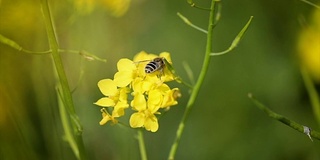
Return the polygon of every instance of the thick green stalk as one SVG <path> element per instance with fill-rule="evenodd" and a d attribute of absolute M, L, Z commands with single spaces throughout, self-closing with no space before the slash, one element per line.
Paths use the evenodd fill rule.
<path fill-rule="evenodd" d="M 85 152 L 83 143 L 82 138 L 82 131 L 80 123 L 78 117 L 75 112 L 72 96 L 64 69 L 61 57 L 59 51 L 59 47 L 57 39 L 54 28 L 53 19 L 50 12 L 49 5 L 47 0 L 41 0 L 42 11 L 44 16 L 45 26 L 47 31 L 48 39 L 54 63 L 55 70 L 57 75 L 59 84 L 61 88 L 62 99 L 64 103 L 64 106 L 66 106 L 66 109 L 69 113 L 74 134 L 75 141 L 77 142 L 78 151 L 79 155 L 75 155 L 81 159 L 86 159 L 85 156 Z"/>
<path fill-rule="evenodd" d="M 210 15 L 209 19 L 208 30 L 206 45 L 206 50 L 204 59 L 201 71 L 200 72 L 198 79 L 193 89 L 189 100 L 187 104 L 186 109 L 183 116 L 176 133 L 176 136 L 173 144 L 171 147 L 168 159 L 173 160 L 175 156 L 180 140 L 182 134 L 184 130 L 185 124 L 186 121 L 193 106 L 200 89 L 204 80 L 205 76 L 207 72 L 210 61 L 210 54 L 212 50 L 212 39 L 214 23 L 215 13 L 215 7 L 216 1 L 212 0 L 210 11 Z"/>

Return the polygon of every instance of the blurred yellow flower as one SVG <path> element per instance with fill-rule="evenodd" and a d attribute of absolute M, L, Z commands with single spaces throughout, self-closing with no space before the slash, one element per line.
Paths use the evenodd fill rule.
<path fill-rule="evenodd" d="M 100 0 L 103 7 L 107 9 L 110 13 L 112 15 L 116 17 L 119 17 L 125 14 L 127 11 L 130 5 L 131 0 Z"/>
<path fill-rule="evenodd" d="M 177 100 L 181 95 L 181 94 L 178 88 L 171 89 L 165 82 L 174 80 L 176 78 L 164 64 L 168 63 L 172 64 L 169 52 L 164 52 L 159 55 L 149 54 L 143 51 L 136 55 L 133 61 L 125 58 L 119 60 L 117 64 L 118 72 L 115 73 L 114 80 L 109 79 L 105 79 L 98 82 L 98 86 L 101 92 L 106 96 L 98 100 L 95 104 L 104 107 L 113 107 L 112 115 L 110 115 L 105 108 L 101 110 L 103 118 L 100 122 L 101 125 L 105 124 L 109 121 L 116 123 L 116 118 L 125 115 L 125 109 L 128 108 L 127 98 L 129 93 L 131 92 L 132 100 L 130 103 L 131 108 L 135 111 L 130 117 L 129 123 L 132 128 L 137 128 L 144 127 L 147 131 L 156 132 L 159 127 L 158 120 L 156 115 L 160 113 L 160 109 L 163 108 L 167 109 L 174 105 L 178 104 Z M 152 73 L 146 73 L 145 67 L 156 58 L 160 58 L 157 60 L 165 60 L 168 62 L 163 62 L 164 66 L 159 65 L 154 67 L 161 67 L 163 68 L 158 68 Z"/>
<path fill-rule="evenodd" d="M 316 82 L 320 83 L 320 10 L 316 9 L 313 15 L 313 17 L 310 23 L 310 26 L 307 27 L 303 30 L 302 31 L 298 40 L 298 51 L 301 65 L 305 68 L 314 80 Z"/>
<path fill-rule="evenodd" d="M 111 15 L 115 17 L 119 17 L 124 15 L 127 12 L 130 5 L 131 0 L 72 0 L 74 4 L 76 10 L 80 13 L 84 14 L 88 14 L 92 12 L 95 8 L 96 6 L 100 6 L 107 10 L 110 14 Z"/>

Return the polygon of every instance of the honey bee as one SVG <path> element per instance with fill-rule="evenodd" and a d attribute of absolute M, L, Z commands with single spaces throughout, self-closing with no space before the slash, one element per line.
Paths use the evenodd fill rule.
<path fill-rule="evenodd" d="M 161 57 L 157 57 L 151 60 L 144 60 L 134 63 L 148 62 L 144 68 L 144 72 L 147 74 L 151 74 L 156 72 L 159 71 L 158 77 L 162 77 L 164 74 L 164 72 L 169 73 L 169 75 L 173 74 L 172 75 L 175 80 L 180 82 L 180 78 L 179 77 L 175 75 L 175 71 L 172 66 L 166 59 L 167 58 Z"/>
<path fill-rule="evenodd" d="M 152 60 L 147 64 L 146 63 L 145 69 L 145 73 L 149 74 L 153 73 L 157 71 L 160 71 L 162 73 L 165 66 L 166 66 L 165 63 L 164 58 L 160 57 L 156 57 L 158 58 L 155 58 Z"/>

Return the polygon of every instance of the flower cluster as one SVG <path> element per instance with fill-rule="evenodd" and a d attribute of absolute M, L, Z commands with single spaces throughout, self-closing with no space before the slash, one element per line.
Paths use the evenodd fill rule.
<path fill-rule="evenodd" d="M 100 122 L 100 125 L 105 125 L 109 120 L 113 123 L 117 123 L 117 119 L 125 114 L 125 109 L 129 108 L 129 107 L 135 111 L 130 117 L 129 123 L 132 128 L 144 127 L 147 131 L 156 132 L 159 127 L 158 120 L 156 115 L 161 114 L 160 109 L 168 109 L 169 107 L 177 104 L 177 98 L 181 96 L 180 92 L 178 88 L 171 89 L 165 82 L 171 81 L 175 79 L 175 77 L 166 65 L 153 67 L 157 67 L 153 73 L 146 73 L 145 70 L 146 65 L 159 56 L 167 61 L 171 65 L 171 60 L 169 52 L 163 52 L 158 56 L 152 54 L 148 54 L 143 51 L 136 55 L 132 61 L 125 58 L 119 60 L 117 64 L 118 73 L 116 72 L 113 79 L 103 79 L 98 82 L 98 86 L 104 97 L 98 100 L 95 104 L 104 108 L 101 109 L 103 118 Z"/>

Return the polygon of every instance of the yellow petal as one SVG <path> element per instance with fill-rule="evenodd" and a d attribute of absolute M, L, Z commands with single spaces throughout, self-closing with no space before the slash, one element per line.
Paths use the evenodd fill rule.
<path fill-rule="evenodd" d="M 171 91 L 170 87 L 166 84 L 164 83 L 162 83 L 161 86 L 158 87 L 157 89 L 159 89 L 163 94 L 167 94 L 166 93 Z"/>
<path fill-rule="evenodd" d="M 135 62 L 147 60 L 151 60 L 148 58 L 151 58 L 147 55 L 149 54 L 144 51 L 139 52 L 138 55 L 137 53 L 133 59 L 134 61 Z"/>
<path fill-rule="evenodd" d="M 138 92 L 143 93 L 142 90 L 142 85 L 143 79 L 138 77 L 134 79 L 132 83 L 132 89 L 135 91 L 133 92 Z"/>
<path fill-rule="evenodd" d="M 115 82 L 110 79 L 102 79 L 104 80 L 100 80 L 98 83 L 98 86 L 101 92 L 106 96 L 112 96 L 117 94 L 118 92 L 117 87 Z"/>
<path fill-rule="evenodd" d="M 144 95 L 140 94 L 142 93 L 136 93 L 138 94 L 134 95 L 134 98 L 131 102 L 131 106 L 138 111 L 142 111 L 146 109 L 146 101 Z"/>
<path fill-rule="evenodd" d="M 124 115 L 124 109 L 128 108 L 129 106 L 127 102 L 126 101 L 124 102 L 118 102 L 115 106 L 113 111 L 112 114 L 113 117 L 119 117 Z"/>
<path fill-rule="evenodd" d="M 156 84 L 151 82 L 152 81 L 143 81 L 141 86 L 141 90 L 142 94 L 143 92 L 151 90 Z"/>
<path fill-rule="evenodd" d="M 120 87 L 125 87 L 129 85 L 133 79 L 133 73 L 130 71 L 121 71 L 117 72 L 114 76 L 114 80 L 117 86 Z"/>
<path fill-rule="evenodd" d="M 130 92 L 129 88 L 125 87 L 123 89 L 122 87 L 119 91 L 119 101 L 127 101 L 127 99 L 128 95 L 126 95 Z"/>
<path fill-rule="evenodd" d="M 164 108 L 172 106 L 177 104 L 179 103 L 175 100 L 180 97 L 181 97 L 181 94 L 179 90 L 172 90 L 165 95 L 164 96 L 163 101 L 161 107 L 162 108 Z"/>
<path fill-rule="evenodd" d="M 159 90 L 151 90 L 150 92 L 149 90 L 148 99 L 148 109 L 152 112 L 150 113 L 155 113 L 159 108 L 163 100 L 163 96 Z"/>
<path fill-rule="evenodd" d="M 128 59 L 124 58 L 125 59 L 120 59 L 117 64 L 118 71 L 129 71 L 131 72 L 136 69 L 136 66 L 134 62 Z"/>
<path fill-rule="evenodd" d="M 172 71 L 171 71 L 167 68 L 165 68 L 162 77 L 161 75 L 161 79 L 165 82 L 169 82 L 175 80 L 176 76 L 174 75 L 173 75 Z"/>
<path fill-rule="evenodd" d="M 166 52 L 163 52 L 159 54 L 159 56 L 164 58 L 171 64 L 172 64 L 171 57 L 170 58 L 170 53 Z"/>
<path fill-rule="evenodd" d="M 156 132 L 158 130 L 159 126 L 158 121 L 156 117 L 157 116 L 152 115 L 154 116 L 147 117 L 145 121 L 145 124 L 144 125 L 146 130 L 153 132 Z"/>
<path fill-rule="evenodd" d="M 114 100 L 111 99 L 107 97 L 105 97 L 98 100 L 98 101 L 93 104 L 95 104 L 99 106 L 106 107 L 114 106 L 115 104 Z"/>
<path fill-rule="evenodd" d="M 142 113 L 133 113 L 130 118 L 129 123 L 130 121 L 130 125 L 133 129 L 134 128 L 142 127 L 144 125 L 145 121 L 145 115 Z"/>

